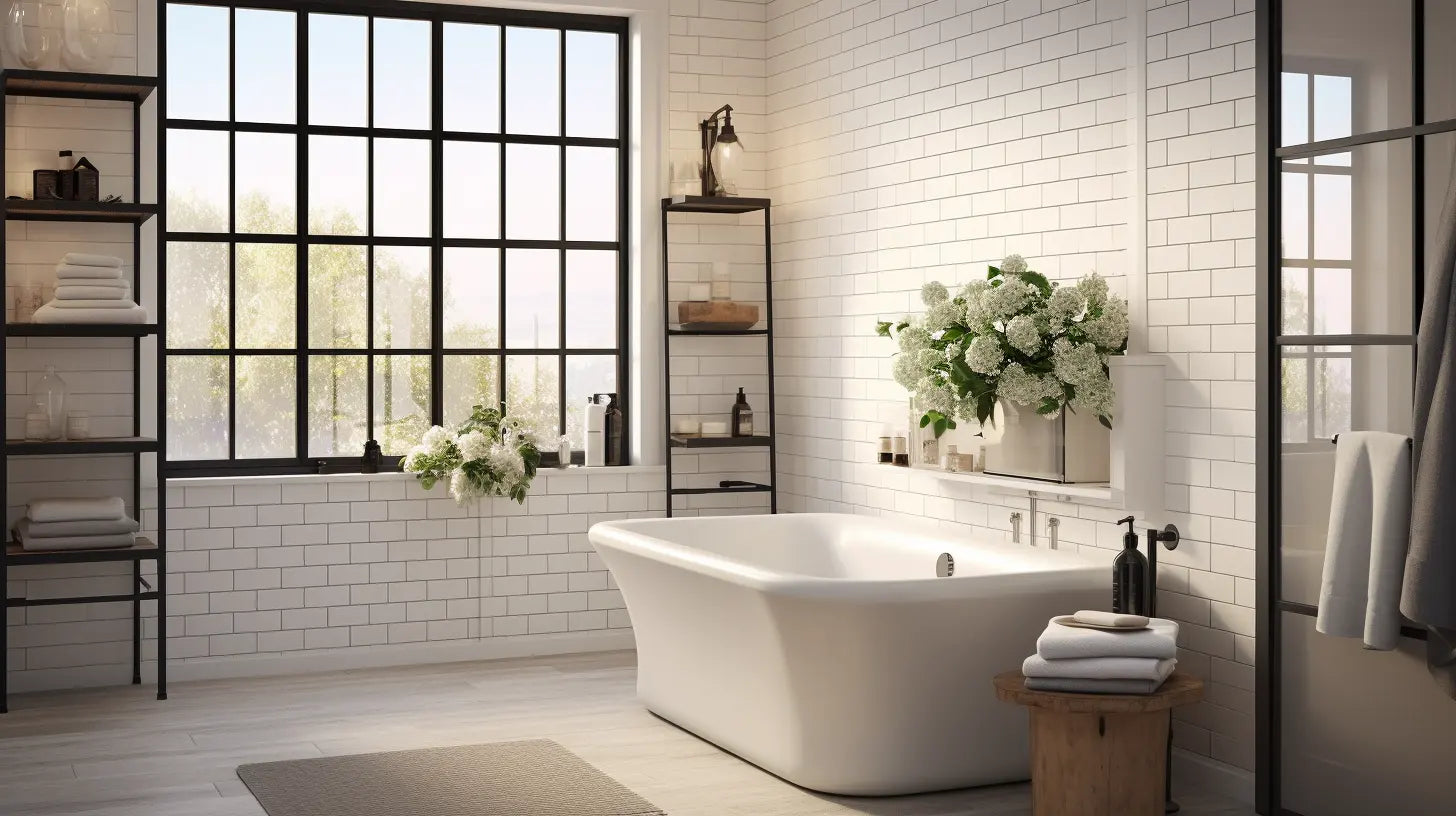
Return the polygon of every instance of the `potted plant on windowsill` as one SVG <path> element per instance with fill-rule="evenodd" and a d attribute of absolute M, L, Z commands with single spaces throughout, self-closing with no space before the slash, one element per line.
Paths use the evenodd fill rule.
<path fill-rule="evenodd" d="M 919 424 L 937 437 L 961 423 L 1001 424 L 1002 440 L 986 450 L 987 473 L 1060 482 L 1107 482 L 1109 477 L 1109 437 L 1115 400 L 1107 358 L 1125 353 L 1129 326 L 1126 301 L 1109 293 L 1106 281 L 1093 272 L 1072 286 L 1062 286 L 1031 270 L 1021 255 L 1010 255 L 997 267 L 990 267 L 985 280 L 969 283 L 953 296 L 942 283 L 932 281 L 922 288 L 925 314 L 876 325 L 878 334 L 896 339 L 900 350 L 894 365 L 895 380 L 910 391 L 922 416 Z"/>
<path fill-rule="evenodd" d="M 425 490 L 431 490 L 437 482 L 445 482 L 452 497 L 461 505 L 481 497 L 500 496 L 523 504 L 540 463 L 540 454 L 532 436 L 518 419 L 506 416 L 504 410 L 475 405 L 468 419 L 454 432 L 436 425 L 425 432 L 420 443 L 405 456 L 401 463 L 402 470 L 415 473 Z"/>

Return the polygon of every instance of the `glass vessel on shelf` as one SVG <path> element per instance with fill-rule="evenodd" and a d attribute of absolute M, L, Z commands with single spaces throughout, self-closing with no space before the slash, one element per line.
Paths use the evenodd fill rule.
<path fill-rule="evenodd" d="M 110 0 L 65 0 L 62 9 L 62 34 L 61 53 L 64 64 L 71 70 L 90 72 L 106 72 L 111 68 L 116 42 L 115 28 Z"/>
<path fill-rule="evenodd" d="M 8 8 L 5 23 L 3 41 L 5 66 L 39 69 L 47 66 L 54 54 L 57 41 L 57 32 L 43 26 L 41 20 L 42 8 L 40 3 L 27 0 L 12 0 Z"/>
<path fill-rule="evenodd" d="M 32 412 L 45 413 L 47 422 L 47 439 L 54 440 L 63 438 L 65 430 L 66 416 L 66 402 L 68 390 L 65 382 L 57 373 L 54 366 L 47 366 L 43 375 L 37 382 L 32 393 Z"/>

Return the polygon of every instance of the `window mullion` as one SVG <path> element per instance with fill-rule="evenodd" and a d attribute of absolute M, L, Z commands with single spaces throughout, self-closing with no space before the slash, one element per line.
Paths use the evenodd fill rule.
<path fill-rule="evenodd" d="M 308 68 L 309 36 L 308 15 L 299 11 L 295 17 L 296 47 L 296 102 L 295 129 L 297 150 L 295 187 L 296 191 L 295 240 L 296 301 L 295 328 L 296 365 L 295 410 L 296 455 L 300 464 L 309 460 L 309 426 L 308 397 L 310 366 L 308 322 L 309 224 L 308 198 L 309 194 L 310 156 L 307 129 L 309 110 Z"/>

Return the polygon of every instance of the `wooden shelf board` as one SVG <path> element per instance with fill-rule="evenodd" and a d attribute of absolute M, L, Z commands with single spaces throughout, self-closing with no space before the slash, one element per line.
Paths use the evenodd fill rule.
<path fill-rule="evenodd" d="M 663 208 L 670 212 L 718 213 L 739 214 L 767 209 L 770 205 L 770 199 L 727 196 L 675 196 L 663 199 Z"/>
<path fill-rule="evenodd" d="M 710 436 L 675 434 L 670 436 L 670 446 L 676 448 L 718 448 L 741 447 L 767 447 L 770 443 L 770 438 L 766 435 L 740 437 L 724 436 Z"/>
<path fill-rule="evenodd" d="M 157 204 L 114 203 L 49 200 L 6 199 L 4 203 L 6 220 L 15 220 L 132 223 L 141 223 L 156 215 L 159 209 Z"/>
<path fill-rule="evenodd" d="M 6 95 L 70 98 L 141 102 L 146 100 L 155 90 L 158 84 L 157 77 L 17 69 L 5 69 L 3 73 L 3 88 Z"/>
<path fill-rule="evenodd" d="M 111 437 L 109 438 L 92 438 L 77 440 L 52 440 L 42 441 L 20 440 L 6 440 L 5 445 L 6 454 L 11 456 L 48 455 L 109 454 L 155 452 L 160 448 L 157 439 L 145 437 Z"/>
<path fill-rule="evenodd" d="M 80 323 L 71 324 L 7 323 L 5 329 L 6 336 L 11 337 L 138 337 L 154 335 L 157 331 L 157 323 L 128 324 Z"/>
<path fill-rule="evenodd" d="M 154 542 L 144 537 L 138 537 L 132 547 L 76 550 L 25 550 L 19 543 L 11 542 L 5 547 L 5 558 L 10 565 L 102 562 L 111 561 L 146 560 L 157 558 L 159 549 Z"/>

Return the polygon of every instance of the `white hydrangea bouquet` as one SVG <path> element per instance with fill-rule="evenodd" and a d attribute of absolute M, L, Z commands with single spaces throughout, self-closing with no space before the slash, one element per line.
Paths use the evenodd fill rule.
<path fill-rule="evenodd" d="M 509 497 L 523 504 L 540 461 L 540 453 L 530 432 L 515 418 L 505 416 L 502 410 L 475 405 L 468 419 L 454 433 L 440 426 L 433 426 L 423 434 L 421 443 L 411 450 L 401 463 L 403 471 L 416 473 L 426 491 L 440 481 L 447 481 L 450 494 L 460 505 L 482 496 Z"/>
<path fill-rule="evenodd" d="M 943 283 L 929 282 L 921 290 L 927 313 L 895 322 L 878 322 L 877 334 L 897 339 L 900 351 L 893 368 L 896 381 L 912 392 L 923 415 L 920 427 L 930 427 L 937 438 L 959 420 L 984 424 L 993 417 L 997 400 L 1035 408 L 1037 413 L 1051 420 L 1060 416 L 1062 409 L 1090 411 L 1109 429 L 1115 400 L 1107 359 L 1125 352 L 1129 327 L 1126 301 L 1109 293 L 1106 281 L 1093 272 L 1073 286 L 1062 287 L 1030 269 L 1022 255 L 1010 255 L 997 267 L 990 267 L 986 280 L 966 284 L 953 298 Z"/>

